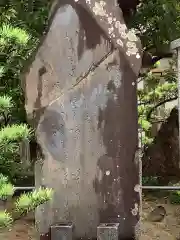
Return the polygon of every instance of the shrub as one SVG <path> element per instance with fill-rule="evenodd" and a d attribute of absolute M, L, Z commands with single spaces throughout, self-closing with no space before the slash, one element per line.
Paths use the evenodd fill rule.
<path fill-rule="evenodd" d="M 53 193 L 52 189 L 45 189 L 39 188 L 39 189 L 27 194 L 22 194 L 15 202 L 15 208 L 13 213 L 8 213 L 6 209 L 3 210 L 5 211 L 0 211 L 0 228 L 9 227 L 11 226 L 14 221 L 20 218 L 28 213 L 28 212 L 33 211 L 40 205 L 52 199 Z M 5 202 L 8 198 L 13 196 L 14 192 L 14 186 L 7 180 L 9 179 L 1 174 L 0 175 L 0 197 L 1 201 Z M 13 218 L 14 214 L 16 214 L 16 219 Z"/>

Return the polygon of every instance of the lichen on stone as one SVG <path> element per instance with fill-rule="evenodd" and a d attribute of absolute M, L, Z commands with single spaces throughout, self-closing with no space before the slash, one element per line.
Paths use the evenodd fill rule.
<path fill-rule="evenodd" d="M 132 215 L 135 216 L 138 214 L 139 208 L 138 204 L 136 203 L 135 202 L 134 207 L 131 211 Z"/>
<path fill-rule="evenodd" d="M 95 15 L 98 15 L 103 17 L 106 16 L 107 18 L 108 15 L 104 9 L 104 7 L 106 4 L 106 2 L 102 1 L 98 2 L 100 3 L 96 2 L 95 1 L 95 6 L 93 7 L 93 11 Z"/>

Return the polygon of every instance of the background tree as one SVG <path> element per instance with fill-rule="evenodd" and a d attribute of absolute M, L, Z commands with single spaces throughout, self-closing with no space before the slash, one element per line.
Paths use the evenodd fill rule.
<path fill-rule="evenodd" d="M 22 0 L 24 1 L 15 0 L 10 1 L 1 1 L 0 12 L 0 94 L 7 94 L 11 96 L 13 101 L 14 101 L 13 118 L 14 121 L 26 122 L 26 118 L 24 108 L 24 100 L 23 93 L 21 89 L 20 79 L 20 75 L 26 61 L 35 49 L 39 41 L 42 34 L 46 27 L 49 7 L 50 7 L 49 1 L 45 0 L 45 1 L 40 0 L 34 1 Z"/>
<path fill-rule="evenodd" d="M 33 130 L 26 124 L 26 116 L 24 106 L 24 99 L 23 92 L 21 88 L 20 75 L 26 61 L 35 49 L 44 30 L 45 30 L 49 7 L 50 6 L 49 1 L 27 1 L 13 0 L 11 1 L 1 1 L 0 6 L 0 200 L 5 202 L 14 195 L 15 188 L 10 182 L 17 183 L 17 179 L 22 177 L 25 178 L 31 169 L 26 169 L 21 159 L 20 152 L 20 145 L 23 140 L 31 140 L 33 136 Z M 15 202 L 15 207 L 13 212 L 9 212 L 5 209 L 0 212 L 0 227 L 10 227 L 14 220 L 18 219 L 22 216 L 30 211 L 32 211 L 39 205 L 51 199 L 52 195 L 52 189 L 43 189 L 39 189 L 27 194 L 22 194 Z"/>
<path fill-rule="evenodd" d="M 137 34 L 140 38 L 142 43 L 145 59 L 146 62 L 146 56 L 149 55 L 152 57 L 148 63 L 144 62 L 146 68 L 148 65 L 148 69 L 146 73 L 141 75 L 139 81 L 144 81 L 145 85 L 144 89 L 138 91 L 139 103 L 139 122 L 146 133 L 146 137 L 145 142 L 151 142 L 152 138 L 148 140 L 149 130 L 151 128 L 153 120 L 156 120 L 155 110 L 159 107 L 167 102 L 177 99 L 177 90 L 176 63 L 176 59 L 172 59 L 169 69 L 164 73 L 164 77 L 165 81 L 164 84 L 160 83 L 160 78 L 155 76 L 151 72 L 152 68 L 156 67 L 155 63 L 162 58 L 167 57 L 172 57 L 172 53 L 170 51 L 170 43 L 174 40 L 179 37 L 180 33 L 180 2 L 177 0 L 170 1 L 164 0 L 151 0 L 153 1 L 144 0 L 138 5 L 136 14 L 132 20 L 129 24 L 129 27 L 134 28 Z"/>
<path fill-rule="evenodd" d="M 178 162 L 179 160 L 176 154 L 172 153 L 174 142 L 179 140 L 173 135 L 175 131 L 171 131 L 172 135 L 162 134 L 162 130 L 167 132 L 170 124 L 177 122 L 178 114 L 173 114 L 169 117 L 170 112 L 165 109 L 165 114 L 162 116 L 157 115 L 157 110 L 161 108 L 166 103 L 176 100 L 178 96 L 177 85 L 176 58 L 173 57 L 168 70 L 163 73 L 164 83 L 162 83 L 161 78 L 152 74 L 152 68 L 157 67 L 159 60 L 165 57 L 172 57 L 172 53 L 170 51 L 170 42 L 180 37 L 180 2 L 176 0 L 169 1 L 165 0 L 151 0 L 153 1 L 144 0 L 138 5 L 136 14 L 129 24 L 130 27 L 135 29 L 137 34 L 140 38 L 143 46 L 144 55 L 143 60 L 143 67 L 146 67 L 146 72 L 141 74 L 139 80 L 144 82 L 144 88 L 138 90 L 138 97 L 139 123 L 141 130 L 145 133 L 143 137 L 144 151 L 143 162 L 144 170 L 145 168 L 144 174 L 149 176 L 150 184 L 155 184 L 157 178 L 155 176 L 159 177 L 158 174 L 160 174 L 162 179 L 166 175 L 167 180 L 170 181 L 170 175 L 172 175 L 170 164 L 176 166 L 176 172 L 174 171 L 174 176 L 179 176 L 179 172 L 177 168 L 177 164 L 173 163 L 174 159 Z M 158 122 L 163 124 L 160 131 L 156 137 L 152 136 L 152 125 Z M 166 169 L 168 171 L 161 172 L 155 170 L 160 169 L 156 166 L 161 166 L 162 170 Z M 162 136 L 166 138 L 166 142 L 161 138 Z M 153 148 L 158 155 L 152 152 Z M 166 147 L 168 142 L 170 147 Z M 154 173 L 153 178 L 150 175 Z M 175 117 L 175 121 L 171 120 Z M 153 168 L 149 168 L 150 164 Z"/>
<path fill-rule="evenodd" d="M 131 19 L 133 20 L 129 23 L 129 27 L 136 29 L 137 34 L 141 40 L 144 52 L 148 52 L 157 57 L 161 58 L 169 54 L 169 43 L 179 37 L 180 29 L 180 2 L 177 0 L 168 1 L 170 0 L 154 0 L 150 1 L 144 0 L 138 5 L 136 15 Z"/>
<path fill-rule="evenodd" d="M 44 31 L 46 27 L 49 9 L 50 5 L 49 1 L 44 0 L 32 1 L 24 0 L 22 1 L 16 0 L 10 1 L 1 1 L 0 6 L 0 146 L 1 150 L 0 155 L 0 172 L 8 176 L 13 183 L 20 183 L 28 176 L 33 176 L 33 168 L 27 169 L 23 172 L 24 167 L 19 155 L 20 145 L 21 141 L 28 139 L 30 142 L 33 138 L 33 132 L 31 131 L 26 123 L 26 116 L 24 106 L 25 105 L 23 92 L 21 88 L 21 82 L 20 80 L 21 72 L 24 67 L 25 63 L 37 46 Z"/>

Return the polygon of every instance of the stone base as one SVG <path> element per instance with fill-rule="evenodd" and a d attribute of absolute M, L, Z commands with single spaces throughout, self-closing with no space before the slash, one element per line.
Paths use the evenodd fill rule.
<path fill-rule="evenodd" d="M 73 225 L 71 224 L 59 224 L 61 225 L 57 225 L 51 226 L 51 240 L 72 240 L 73 238 Z"/>
<path fill-rule="evenodd" d="M 97 228 L 97 240 L 118 240 L 119 230 L 119 223 L 102 223 L 104 224 L 100 224 Z"/>

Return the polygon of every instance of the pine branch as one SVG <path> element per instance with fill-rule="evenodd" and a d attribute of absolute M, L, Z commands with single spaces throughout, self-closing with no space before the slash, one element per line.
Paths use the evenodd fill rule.
<path fill-rule="evenodd" d="M 53 193 L 52 189 L 44 188 L 40 188 L 35 190 L 31 193 L 23 194 L 15 201 L 15 207 L 12 212 L 13 213 L 8 213 L 6 209 L 4 211 L 0 211 L 0 228 L 10 227 L 13 223 L 13 222 L 18 220 L 27 215 L 30 211 L 34 211 L 38 206 L 52 199 Z M 8 178 L 1 174 L 0 175 L 0 199 L 5 203 L 9 198 L 13 196 L 14 192 L 14 186 L 9 183 Z"/>
<path fill-rule="evenodd" d="M 147 114 L 147 120 L 149 121 L 151 117 L 152 112 L 157 108 L 166 103 L 169 102 L 176 100 L 178 97 L 177 96 L 175 97 L 171 97 L 173 98 L 166 99 L 160 102 L 150 109 L 150 110 Z"/>

